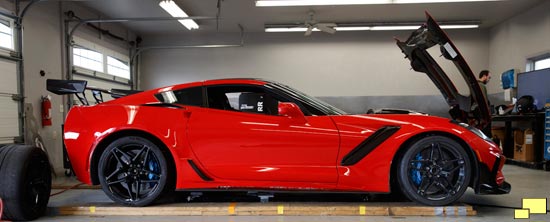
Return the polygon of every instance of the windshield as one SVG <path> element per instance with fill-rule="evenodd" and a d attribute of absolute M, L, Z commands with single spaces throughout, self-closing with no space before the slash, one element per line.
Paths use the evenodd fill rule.
<path fill-rule="evenodd" d="M 270 82 L 272 83 L 267 84 L 266 87 L 274 88 L 285 93 L 295 99 L 299 101 L 315 108 L 319 110 L 328 115 L 343 115 L 347 113 L 327 103 L 316 98 L 299 91 L 283 84 Z"/>

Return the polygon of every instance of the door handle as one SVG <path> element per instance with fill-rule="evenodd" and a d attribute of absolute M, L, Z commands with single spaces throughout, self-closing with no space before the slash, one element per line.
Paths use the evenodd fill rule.
<path fill-rule="evenodd" d="M 184 111 L 183 109 L 183 113 L 184 117 L 189 118 L 190 118 L 190 117 L 192 113 L 190 110 L 185 109 Z"/>

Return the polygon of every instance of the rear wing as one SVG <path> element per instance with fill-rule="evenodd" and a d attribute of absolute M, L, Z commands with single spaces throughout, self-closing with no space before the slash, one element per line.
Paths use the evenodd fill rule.
<path fill-rule="evenodd" d="M 58 95 L 64 95 L 73 94 L 77 96 L 81 103 L 85 105 L 89 105 L 89 103 L 84 92 L 87 90 L 91 91 L 93 96 L 96 103 L 103 103 L 103 93 L 110 94 L 112 98 L 120 98 L 129 95 L 141 92 L 136 90 L 112 89 L 108 90 L 90 86 L 87 86 L 87 81 L 83 80 L 65 80 L 47 79 L 47 89 L 48 91 Z"/>

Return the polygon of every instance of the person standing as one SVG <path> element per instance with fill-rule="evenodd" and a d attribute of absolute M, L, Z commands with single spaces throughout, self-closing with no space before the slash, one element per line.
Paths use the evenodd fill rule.
<path fill-rule="evenodd" d="M 490 71 L 486 70 L 482 70 L 479 74 L 478 83 L 487 102 L 487 106 L 490 107 L 490 102 L 488 98 L 487 90 L 486 86 L 488 82 L 489 82 L 491 78 L 491 74 Z M 490 138 L 492 138 L 492 133 L 491 131 L 492 125 L 490 120 L 487 125 L 483 130 L 482 128 L 482 132 Z"/>

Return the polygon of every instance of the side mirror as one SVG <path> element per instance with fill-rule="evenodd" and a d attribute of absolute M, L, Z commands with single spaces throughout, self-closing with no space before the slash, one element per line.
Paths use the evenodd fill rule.
<path fill-rule="evenodd" d="M 307 120 L 305 116 L 301 110 L 296 104 L 289 102 L 280 102 L 278 105 L 278 112 L 280 116 L 288 117 L 289 118 L 295 122 L 300 123 L 307 123 Z"/>

